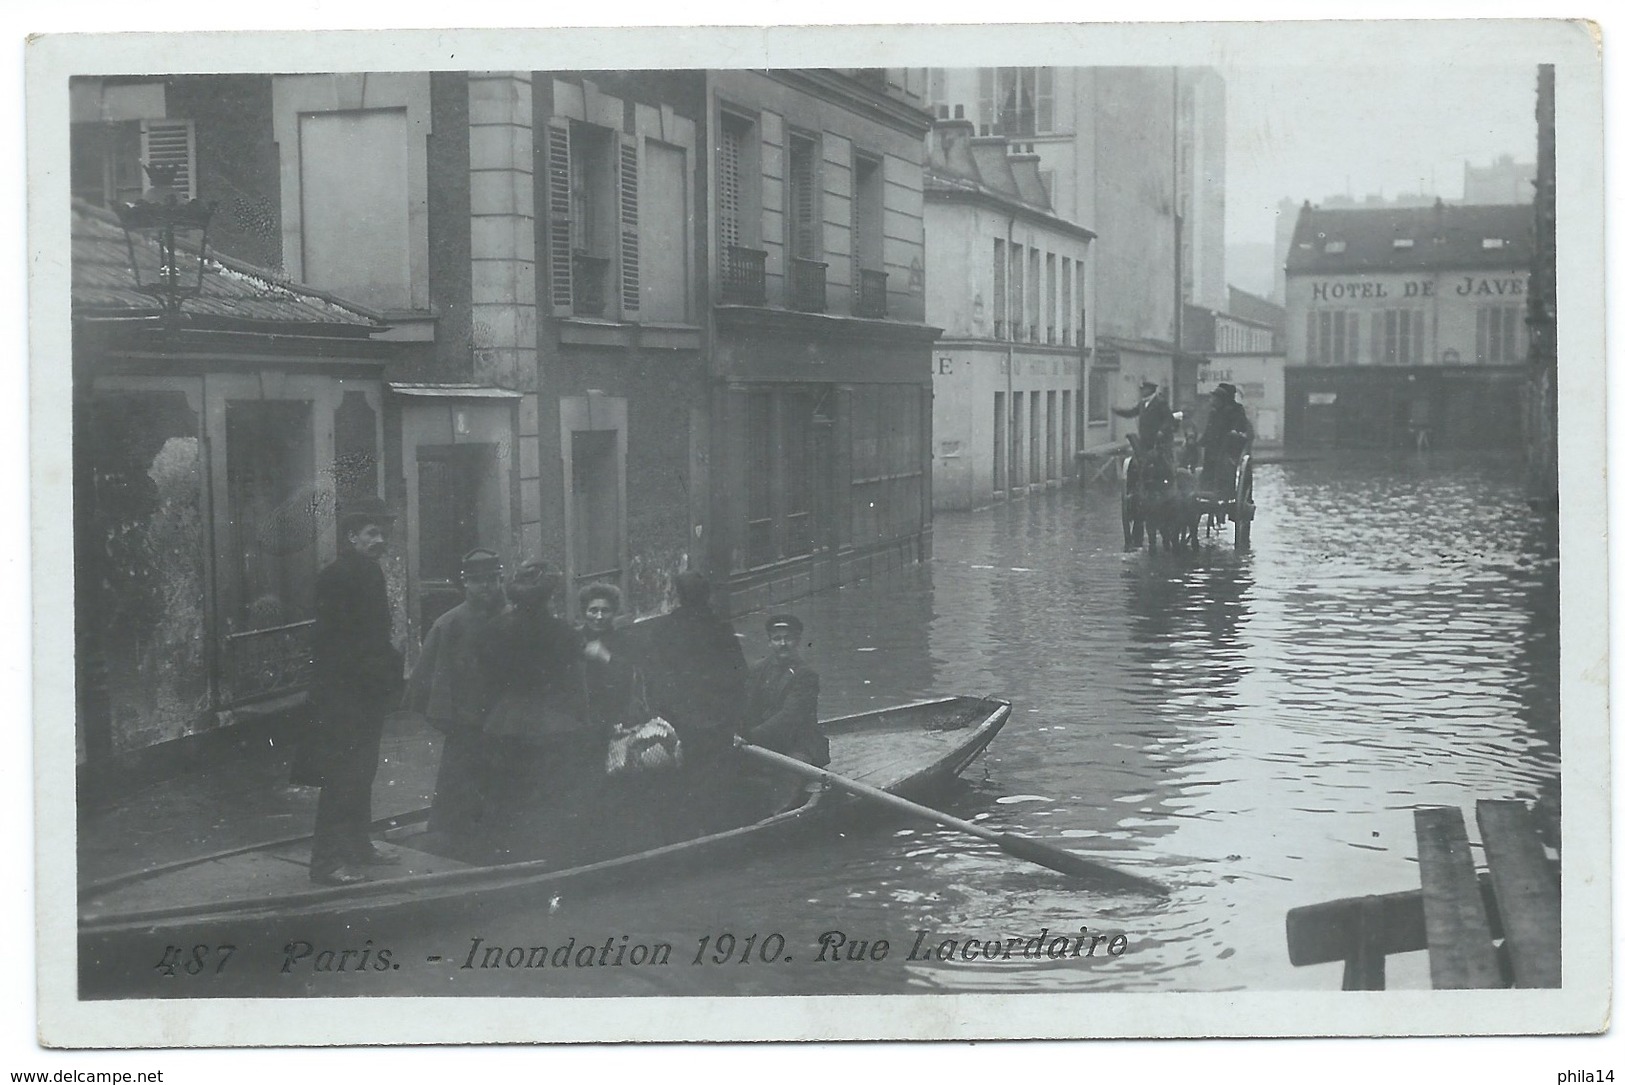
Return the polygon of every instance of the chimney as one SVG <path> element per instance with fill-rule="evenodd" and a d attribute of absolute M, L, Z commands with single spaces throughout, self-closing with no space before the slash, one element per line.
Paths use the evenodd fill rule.
<path fill-rule="evenodd" d="M 1009 162 L 1018 192 L 1022 200 L 1035 206 L 1049 208 L 1049 200 L 1039 173 L 1040 155 L 1033 153 L 1024 153 L 1009 155 Z"/>
<path fill-rule="evenodd" d="M 978 173 L 970 151 L 970 144 L 974 137 L 974 124 L 968 120 L 961 117 L 950 120 L 937 120 L 931 130 L 929 165 L 944 172 L 973 179 L 978 178 Z M 956 111 L 963 112 L 962 106 Z"/>

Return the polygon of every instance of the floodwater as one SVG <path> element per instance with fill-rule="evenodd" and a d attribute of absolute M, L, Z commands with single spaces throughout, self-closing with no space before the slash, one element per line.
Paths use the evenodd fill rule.
<path fill-rule="evenodd" d="M 499 910 L 478 907 L 410 929 L 353 929 L 350 938 L 395 946 L 412 966 L 371 978 L 284 975 L 262 993 L 552 995 L 1336 989 L 1339 965 L 1294 968 L 1287 959 L 1284 917 L 1294 905 L 1417 887 L 1412 809 L 1433 803 L 1464 807 L 1473 839 L 1472 803 L 1487 797 L 1540 801 L 1539 820 L 1556 809 L 1559 767 L 1557 546 L 1552 529 L 1523 508 L 1518 461 L 1433 455 L 1354 464 L 1326 460 L 1260 467 L 1252 551 L 1233 552 L 1228 529 L 1194 554 L 1123 553 L 1114 493 L 1065 489 L 972 514 L 938 515 L 932 563 L 800 602 L 827 716 L 953 693 L 1000 695 L 1015 704 L 1007 727 L 940 806 L 990 827 L 1030 835 L 1167 884 L 1167 900 L 1120 895 L 1015 860 L 990 846 L 931 826 L 884 819 L 718 870 L 631 890 Z M 491 947 L 618 945 L 672 946 L 666 967 L 461 968 Z M 1390 987 L 1426 986 L 1426 959 L 1417 954 L 1389 961 Z M 968 938 L 1001 943 L 998 961 L 961 959 Z M 740 622 L 752 658 L 763 648 L 758 618 Z M 733 936 L 733 949 L 715 964 L 722 934 Z"/>

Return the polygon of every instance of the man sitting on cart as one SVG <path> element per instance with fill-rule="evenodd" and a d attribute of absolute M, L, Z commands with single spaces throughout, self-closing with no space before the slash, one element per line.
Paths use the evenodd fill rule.
<path fill-rule="evenodd" d="M 1237 400 L 1237 389 L 1232 383 L 1219 383 L 1211 395 L 1211 405 L 1206 427 L 1200 440 L 1203 466 L 1200 489 L 1227 499 L 1234 498 L 1236 468 L 1241 456 L 1251 444 L 1253 431 L 1244 409 Z"/>
<path fill-rule="evenodd" d="M 1177 419 L 1155 381 L 1143 378 L 1140 387 L 1140 399 L 1132 408 L 1112 408 L 1113 413 L 1126 418 L 1138 418 L 1138 435 L 1130 439 L 1136 456 L 1147 461 L 1159 461 L 1163 466 L 1163 470 L 1156 472 L 1157 477 L 1173 478 L 1172 440 L 1177 428 Z M 1145 479 L 1144 473 L 1136 472 L 1136 477 L 1129 480 L 1133 485 Z"/>

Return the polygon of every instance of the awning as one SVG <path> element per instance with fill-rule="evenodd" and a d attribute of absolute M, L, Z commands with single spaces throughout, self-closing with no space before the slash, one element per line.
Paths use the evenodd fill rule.
<path fill-rule="evenodd" d="M 465 383 L 387 382 L 387 387 L 391 392 L 402 395 L 431 398 L 452 399 L 522 399 L 523 393 L 510 389 Z"/>

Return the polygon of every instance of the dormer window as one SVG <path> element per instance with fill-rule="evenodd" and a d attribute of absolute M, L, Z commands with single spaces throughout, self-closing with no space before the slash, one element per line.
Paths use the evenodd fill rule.
<path fill-rule="evenodd" d="M 1496 250 L 1504 248 L 1506 244 L 1505 239 L 1499 238 L 1487 238 L 1482 239 L 1482 248 L 1485 250 Z"/>
<path fill-rule="evenodd" d="M 1342 240 L 1333 240 L 1325 242 L 1324 252 L 1328 254 L 1340 254 L 1346 252 L 1346 243 Z"/>
<path fill-rule="evenodd" d="M 1394 249 L 1399 250 L 1412 249 L 1414 246 L 1414 239 L 1410 238 L 1395 238 L 1392 243 Z"/>

